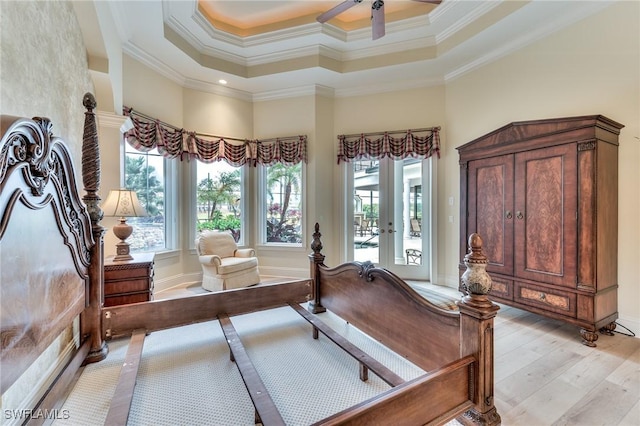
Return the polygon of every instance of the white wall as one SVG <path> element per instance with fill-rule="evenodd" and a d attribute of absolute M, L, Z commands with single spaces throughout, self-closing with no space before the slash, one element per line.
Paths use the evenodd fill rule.
<path fill-rule="evenodd" d="M 316 113 L 315 96 L 302 96 L 304 97 L 254 102 L 254 137 L 267 138 L 285 136 L 307 135 L 308 139 L 309 163 L 306 167 L 306 214 L 302 232 L 306 243 L 306 247 L 284 249 L 265 246 L 256 246 L 260 262 L 261 273 L 272 275 L 277 274 L 279 270 L 283 276 L 308 276 L 308 246 L 313 224 L 311 222 L 319 215 L 323 215 L 322 211 L 330 207 L 331 200 L 325 200 L 329 205 L 322 206 L 318 203 L 314 193 L 316 187 L 322 182 L 318 177 L 318 165 L 315 161 L 322 158 L 322 148 L 315 139 L 316 119 Z"/>
<path fill-rule="evenodd" d="M 184 105 L 183 100 L 183 88 L 174 82 L 160 75 L 127 55 L 123 55 L 123 105 L 178 127 L 183 126 Z M 178 250 L 160 255 L 156 255 L 155 264 L 156 290 L 162 289 L 163 282 L 182 275 L 184 271 L 184 258 L 187 254 L 182 249 L 186 243 L 183 232 L 178 235 Z M 120 176 L 120 155 L 116 158 L 113 154 L 120 149 L 120 143 L 112 139 L 100 141 L 104 160 L 102 164 L 103 174 Z M 173 195 L 179 198 L 179 205 L 186 205 L 185 198 L 187 194 L 179 189 L 184 187 L 185 172 L 183 174 L 184 164 L 177 162 L 178 172 L 177 193 Z M 105 256 L 115 254 L 115 245 L 118 241 L 110 230 L 105 234 Z M 103 226 L 110 228 L 117 223 L 117 218 L 105 218 L 102 222 Z M 184 223 L 181 209 L 175 219 L 177 224 Z M 104 201 L 110 188 L 102 187 L 101 196 Z M 122 110 L 115 113 L 121 114 Z"/>
<path fill-rule="evenodd" d="M 213 135 L 240 138 L 253 138 L 253 104 L 247 101 L 189 89 L 185 89 L 183 93 L 184 115 L 184 128 L 190 130 Z M 194 233 L 192 229 L 193 221 L 190 221 L 186 215 L 190 210 L 185 208 L 181 228 L 185 239 L 184 245 L 187 249 L 183 266 L 183 271 L 197 274 L 201 273 L 201 267 L 194 249 Z M 197 161 L 183 162 L 184 170 L 184 182 L 188 182 L 191 178 L 192 171 L 197 165 Z M 253 210 L 251 200 L 245 205 L 244 214 L 251 214 Z M 190 206 L 192 201 L 186 198 L 189 194 L 184 193 L 182 206 Z M 252 245 L 251 235 L 245 240 L 248 245 Z"/>
<path fill-rule="evenodd" d="M 333 138 L 334 150 L 333 167 L 337 176 L 347 164 L 336 165 L 337 145 L 336 135 L 370 132 L 424 128 L 440 126 L 441 149 L 440 149 L 441 159 L 437 160 L 437 170 L 438 188 L 448 179 L 444 158 L 457 155 L 448 138 L 448 130 L 445 124 L 445 86 L 435 86 L 395 92 L 382 93 L 376 95 L 358 96 L 336 99 L 334 112 L 335 130 Z M 438 272 L 444 270 L 441 265 L 451 261 L 443 250 L 443 242 L 439 239 L 435 255 L 437 264 L 432 272 L 435 276 L 431 277 L 431 281 L 438 284 L 447 285 L 447 279 Z M 441 233 L 442 228 L 454 226 L 447 221 L 448 213 L 445 208 L 446 203 L 438 201 L 436 205 L 437 209 L 436 213 L 437 233 Z M 335 186 L 335 191 L 341 193 L 344 185 L 341 183 Z M 342 262 L 347 258 L 343 256 Z"/>
<path fill-rule="evenodd" d="M 621 132 L 619 151 L 619 257 L 618 263 L 620 323 L 640 332 L 640 293 L 636 270 L 640 260 L 640 224 L 638 220 L 640 185 L 639 165 L 640 161 L 640 79 L 640 37 L 639 30 L 640 2 L 619 2 L 600 13 L 502 59 L 470 73 L 446 85 L 446 126 L 450 145 L 457 147 L 504 125 L 516 121 L 572 116 L 602 114 L 626 126 Z M 457 243 L 459 219 L 456 214 L 456 227 L 448 227 L 440 242 L 449 259 L 444 266 L 448 277 L 456 276 L 458 249 Z M 448 173 L 442 183 L 444 194 L 459 194 L 459 181 L 457 157 L 454 152 L 442 158 Z"/>

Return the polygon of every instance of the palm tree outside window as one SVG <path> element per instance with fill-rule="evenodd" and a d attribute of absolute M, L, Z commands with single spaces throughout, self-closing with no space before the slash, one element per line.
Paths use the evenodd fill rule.
<path fill-rule="evenodd" d="M 265 167 L 266 196 L 264 206 L 266 210 L 265 243 L 279 243 L 300 245 L 302 241 L 302 225 L 303 221 L 302 212 L 302 162 L 294 165 L 287 165 L 278 163 L 271 166 Z"/>
<path fill-rule="evenodd" d="M 229 231 L 233 235 L 236 242 L 240 243 L 243 236 L 241 231 L 242 227 L 242 169 L 230 165 L 225 162 L 205 163 L 197 162 L 197 214 L 196 231 L 211 230 Z"/>
<path fill-rule="evenodd" d="M 125 143 L 124 187 L 135 191 L 148 216 L 131 218 L 127 222 L 132 225 L 134 230 L 129 240 L 131 252 L 155 252 L 170 249 L 171 244 L 168 237 L 172 233 L 167 231 L 166 210 L 166 196 L 167 192 L 165 186 L 165 159 L 154 149 L 147 152 L 138 151 Z"/>

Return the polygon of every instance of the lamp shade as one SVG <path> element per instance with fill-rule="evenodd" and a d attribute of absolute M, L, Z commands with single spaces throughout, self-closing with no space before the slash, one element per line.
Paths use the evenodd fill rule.
<path fill-rule="evenodd" d="M 102 206 L 101 206 L 105 216 L 122 217 L 138 217 L 147 216 L 147 213 L 140 203 L 135 191 L 126 189 L 120 189 L 116 190 L 111 190 Z"/>

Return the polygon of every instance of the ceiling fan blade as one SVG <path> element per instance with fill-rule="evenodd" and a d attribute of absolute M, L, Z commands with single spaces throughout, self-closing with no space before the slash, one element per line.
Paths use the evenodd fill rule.
<path fill-rule="evenodd" d="M 385 35 L 385 23 L 384 4 L 384 0 L 375 0 L 372 6 L 371 25 L 372 23 L 372 39 L 375 40 Z"/>
<path fill-rule="evenodd" d="M 437 5 L 441 3 L 443 1 L 441 0 L 413 0 L 415 1 L 424 3 L 428 3 Z"/>
<path fill-rule="evenodd" d="M 346 0 L 329 10 L 323 13 L 316 18 L 317 22 L 324 23 L 341 13 L 354 6 L 362 2 L 362 0 Z"/>

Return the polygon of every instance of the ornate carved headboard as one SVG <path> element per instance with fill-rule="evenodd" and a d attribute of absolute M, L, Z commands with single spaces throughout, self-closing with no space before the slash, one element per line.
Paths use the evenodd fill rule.
<path fill-rule="evenodd" d="M 91 225 L 85 209 L 78 196 L 71 158 L 62 140 L 51 135 L 51 122 L 45 118 L 24 119 L 2 116 L 2 141 L 0 145 L 0 282 L 1 299 L 0 319 L 2 342 L 2 393 L 6 390 L 39 355 L 85 308 L 91 247 L 93 243 Z"/>
<path fill-rule="evenodd" d="M 94 240 L 91 221 L 86 208 L 79 198 L 71 156 L 63 141 L 52 135 L 52 125 L 48 119 L 38 117 L 31 119 L 1 116 L 0 127 L 2 138 L 0 142 L 0 296 L 1 392 L 5 392 L 39 356 L 89 305 L 91 265 Z"/>

